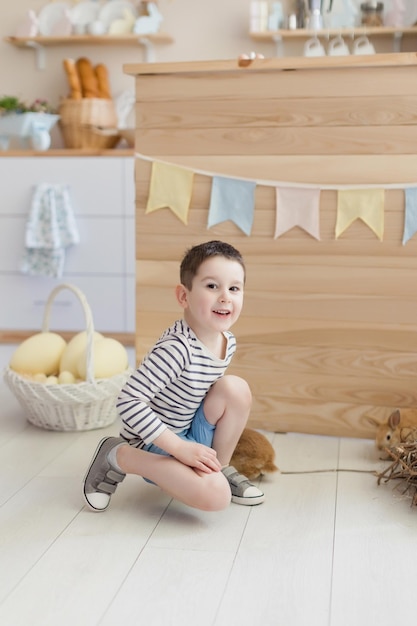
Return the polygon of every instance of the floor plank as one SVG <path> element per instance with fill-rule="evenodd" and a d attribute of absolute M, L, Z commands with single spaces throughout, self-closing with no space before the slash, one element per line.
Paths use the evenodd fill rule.
<path fill-rule="evenodd" d="M 225 626 L 234 623 L 244 626 L 259 624 L 270 626 L 281 624 L 322 626 L 327 623 L 331 582 L 336 474 L 311 475 L 311 474 L 288 476 L 280 476 L 268 486 L 268 501 L 266 505 L 254 508 L 251 512 L 216 621 L 214 626 Z"/>
<path fill-rule="evenodd" d="M 415 595 L 413 591 L 417 577 L 417 561 L 415 557 L 417 549 L 416 510 L 410 508 L 410 501 L 395 493 L 391 484 L 378 486 L 375 476 L 362 474 L 339 474 L 336 519 L 331 614 L 331 626 L 367 625 L 390 626 L 394 624 L 409 623 L 415 619 Z"/>
<path fill-rule="evenodd" d="M 33 545 L 38 539 L 38 533 L 49 535 L 49 543 L 45 537 L 42 555 L 28 567 L 25 574 L 0 606 L 0 623 L 10 626 L 38 625 L 47 626 L 90 626 L 96 624 L 122 585 L 127 574 L 137 560 L 164 512 L 170 498 L 155 490 L 150 498 L 145 494 L 141 497 L 140 489 L 149 492 L 150 488 L 138 481 L 118 493 L 118 504 L 101 515 L 82 509 L 63 527 L 48 521 L 44 532 L 40 521 L 26 533 L 26 541 Z M 40 503 L 46 515 L 57 518 L 53 510 L 54 502 L 59 515 L 65 515 L 60 510 L 64 502 L 70 501 L 63 497 L 60 479 L 43 478 L 38 490 L 48 494 L 45 501 Z M 15 558 L 20 560 L 25 547 L 25 542 L 18 548 L 18 541 L 13 541 Z M 74 479 L 72 489 L 78 491 L 81 504 L 80 482 Z M 50 486 L 55 480 L 55 490 Z"/>
<path fill-rule="evenodd" d="M 201 626 L 213 626 L 216 610 L 223 594 L 234 559 L 234 551 L 202 550 L 161 548 L 146 548 L 141 558 L 135 564 L 120 592 L 99 626 L 114 626 L 119 623 L 128 626 L 136 626 L 140 623 L 154 626 L 165 624 L 172 626 L 197 624 Z M 137 608 L 137 612 L 132 612 L 133 601 Z M 233 620 L 229 625 L 239 623 Z"/>

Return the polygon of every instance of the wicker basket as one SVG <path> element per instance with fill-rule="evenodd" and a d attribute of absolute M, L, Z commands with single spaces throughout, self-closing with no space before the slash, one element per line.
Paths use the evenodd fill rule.
<path fill-rule="evenodd" d="M 85 315 L 87 338 L 86 360 L 87 368 L 86 381 L 74 384 L 65 384 L 47 385 L 24 378 L 10 368 L 6 368 L 4 372 L 4 380 L 19 402 L 26 413 L 28 421 L 37 426 L 45 429 L 59 431 L 79 431 L 97 429 L 111 425 L 117 417 L 116 400 L 118 393 L 132 371 L 131 369 L 110 378 L 95 380 L 93 374 L 93 339 L 94 329 L 91 311 L 84 295 L 77 287 L 69 284 L 57 285 L 51 293 L 46 303 L 42 331 L 48 331 L 50 308 L 55 297 L 60 291 L 67 289 L 73 292 L 78 298 L 81 303 Z"/>
<path fill-rule="evenodd" d="M 100 150 L 111 149 L 117 145 L 121 138 L 117 129 L 104 129 L 100 127 L 90 126 L 80 126 L 72 124 L 64 124 L 60 121 L 60 127 L 66 148 L 77 149 L 96 149 Z"/>
<path fill-rule="evenodd" d="M 84 148 L 93 149 L 111 149 L 120 141 L 120 135 L 117 130 L 117 117 L 113 101 L 99 98 L 84 98 L 80 100 L 68 99 L 62 100 L 59 109 L 60 119 L 59 123 L 66 147 L 76 149 Z"/>

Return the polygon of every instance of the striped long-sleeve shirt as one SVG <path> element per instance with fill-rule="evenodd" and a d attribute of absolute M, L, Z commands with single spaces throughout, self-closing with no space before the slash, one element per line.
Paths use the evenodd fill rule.
<path fill-rule="evenodd" d="M 164 332 L 158 341 L 126 383 L 118 396 L 117 407 L 122 420 L 121 436 L 132 445 L 139 448 L 153 441 L 168 427 L 175 432 L 180 432 L 189 427 L 196 411 L 212 385 L 223 376 L 231 360 L 236 348 L 235 336 L 229 331 L 224 333 L 227 341 L 227 345 L 224 359 L 219 359 L 209 352 L 184 320 L 179 320 Z"/>

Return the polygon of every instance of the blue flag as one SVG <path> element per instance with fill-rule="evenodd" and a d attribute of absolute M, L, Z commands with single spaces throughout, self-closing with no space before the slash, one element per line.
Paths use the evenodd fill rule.
<path fill-rule="evenodd" d="M 249 236 L 251 232 L 254 217 L 255 197 L 256 182 L 239 180 L 217 176 L 213 177 L 208 219 L 208 228 L 225 221 L 230 220 L 234 222 L 245 234 Z"/>
<path fill-rule="evenodd" d="M 404 245 L 417 231 L 417 188 L 405 188 L 405 220 L 402 244 Z"/>

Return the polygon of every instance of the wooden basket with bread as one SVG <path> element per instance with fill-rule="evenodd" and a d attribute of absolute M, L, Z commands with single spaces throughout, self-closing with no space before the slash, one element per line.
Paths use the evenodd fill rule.
<path fill-rule="evenodd" d="M 117 116 L 111 93 L 107 67 L 101 63 L 94 66 L 88 58 L 82 57 L 75 61 L 68 58 L 64 59 L 63 64 L 69 87 L 69 93 L 67 98 L 62 100 L 59 108 L 60 126 L 66 147 L 76 149 L 109 149 L 115 147 L 121 138 L 117 128 Z"/>

